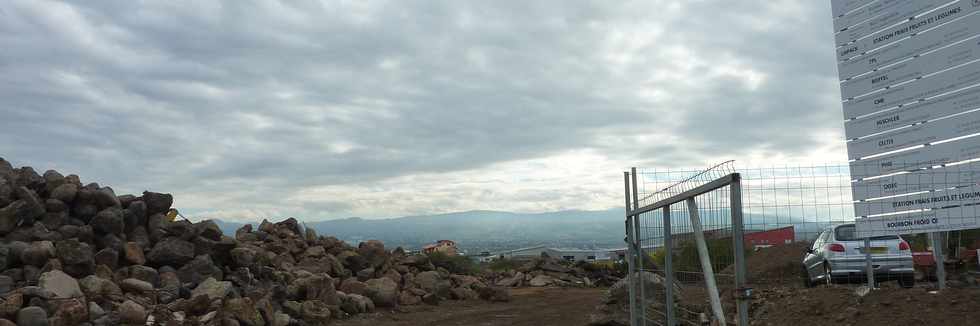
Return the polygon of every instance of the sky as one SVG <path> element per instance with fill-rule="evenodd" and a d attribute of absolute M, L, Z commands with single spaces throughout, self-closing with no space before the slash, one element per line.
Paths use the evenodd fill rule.
<path fill-rule="evenodd" d="M 837 81 L 830 1 L 282 1 L 81 1 L 9 0 L 0 2 L 0 154 L 15 165 L 81 175 L 83 181 L 112 186 L 118 193 L 171 192 L 184 215 L 246 221 L 288 216 L 316 220 L 355 216 L 373 218 L 480 210 L 531 212 L 622 207 L 622 171 L 631 167 L 701 167 L 734 158 L 739 166 L 846 162 L 839 85 Z"/>

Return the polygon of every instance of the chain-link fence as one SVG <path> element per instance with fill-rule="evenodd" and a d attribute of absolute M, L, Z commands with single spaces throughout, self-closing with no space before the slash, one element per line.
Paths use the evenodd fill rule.
<path fill-rule="evenodd" d="M 787 295 L 785 291 L 803 290 L 808 287 L 856 290 L 868 284 L 870 270 L 874 287 L 937 289 L 937 267 L 945 264 L 950 286 L 972 286 L 976 284 L 977 250 L 980 246 L 980 232 L 973 230 L 941 233 L 932 240 L 926 233 L 862 238 L 854 225 L 856 218 L 890 210 L 878 207 L 912 202 L 916 211 L 901 210 L 884 214 L 921 217 L 936 213 L 963 216 L 970 223 L 979 216 L 980 196 L 974 198 L 972 189 L 980 179 L 980 162 L 948 166 L 911 169 L 899 168 L 885 176 L 851 181 L 853 163 L 755 168 L 735 168 L 731 161 L 706 170 L 680 169 L 636 169 L 636 207 L 644 207 L 690 190 L 732 173 L 739 174 L 746 277 L 757 296 Z M 649 260 L 641 267 L 666 281 L 671 278 L 675 320 L 680 325 L 701 325 L 714 319 L 712 294 L 701 263 L 691 213 L 697 212 L 725 320 L 729 323 L 736 321 L 736 297 L 747 293 L 737 285 L 734 247 L 731 186 L 724 186 L 694 197 L 695 210 L 691 211 L 687 200 L 669 205 L 669 223 L 665 223 L 664 209 L 644 212 L 635 219 L 635 241 L 640 244 L 639 255 Z M 661 286 L 659 292 L 638 294 L 638 307 L 643 307 L 645 320 L 652 325 L 666 325 L 667 299 L 657 300 L 656 295 L 665 294 L 667 286 Z M 761 299 L 752 303 L 752 322 L 767 319 Z M 937 198 L 934 205 L 908 197 Z M 665 246 L 666 226 L 670 229 L 671 247 Z M 958 202 L 943 196 L 955 192 Z M 936 247 L 946 255 L 935 257 Z M 932 190 L 934 184 L 944 185 Z"/>

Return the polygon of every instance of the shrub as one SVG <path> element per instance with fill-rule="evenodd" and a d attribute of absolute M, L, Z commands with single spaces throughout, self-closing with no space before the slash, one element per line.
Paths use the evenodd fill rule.
<path fill-rule="evenodd" d="M 493 271 L 503 271 L 512 270 L 516 269 L 521 266 L 521 263 L 511 259 L 505 258 L 499 258 L 489 263 L 488 268 Z"/>
<path fill-rule="evenodd" d="M 451 256 L 441 252 L 428 253 L 429 260 L 437 267 L 441 267 L 447 270 L 451 273 L 458 274 L 474 274 L 479 270 L 478 265 L 469 258 L 465 256 L 461 256 L 457 255 Z"/>

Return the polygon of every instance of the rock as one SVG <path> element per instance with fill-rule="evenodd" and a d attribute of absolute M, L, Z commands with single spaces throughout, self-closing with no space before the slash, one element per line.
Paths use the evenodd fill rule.
<path fill-rule="evenodd" d="M 198 285 L 191 293 L 191 297 L 206 296 L 209 300 L 222 299 L 226 297 L 230 292 L 232 288 L 232 283 L 227 281 L 219 281 L 209 277 Z"/>
<path fill-rule="evenodd" d="M 91 300 L 88 307 L 89 315 L 92 319 L 98 319 L 105 315 L 105 312 L 103 308 Z"/>
<path fill-rule="evenodd" d="M 427 271 L 425 272 L 419 273 L 415 276 L 414 281 L 420 288 L 428 292 L 434 292 L 436 289 L 441 277 L 439 273 L 435 271 Z"/>
<path fill-rule="evenodd" d="M 421 298 L 413 293 L 406 291 L 402 291 L 399 297 L 399 305 L 416 305 L 421 303 Z"/>
<path fill-rule="evenodd" d="M 506 288 L 498 287 L 485 287 L 477 290 L 480 298 L 488 301 L 495 302 L 508 302 L 511 300 L 511 296 L 509 292 Z"/>
<path fill-rule="evenodd" d="M 142 280 L 132 278 L 128 278 L 119 283 L 120 287 L 123 291 L 130 292 L 134 292 L 138 294 L 149 294 L 153 292 L 154 288 L 153 284 Z"/>
<path fill-rule="evenodd" d="M 65 183 L 53 189 L 50 193 L 50 198 L 58 200 L 66 204 L 74 203 L 78 189 L 78 187 L 74 184 L 69 183 Z"/>
<path fill-rule="evenodd" d="M 128 277 L 144 281 L 153 285 L 158 284 L 159 280 L 159 273 L 154 269 L 150 267 L 146 266 L 136 265 L 132 265 L 125 269 L 128 271 Z"/>
<path fill-rule="evenodd" d="M 135 228 L 140 227 L 146 228 L 147 222 L 147 211 L 146 204 L 142 201 L 137 200 L 132 202 L 123 210 L 125 230 L 127 233 L 131 233 Z"/>
<path fill-rule="evenodd" d="M 132 300 L 128 300 L 118 307 L 118 314 L 120 321 L 124 323 L 135 324 L 145 324 L 147 315 L 145 308 Z"/>
<path fill-rule="evenodd" d="M 521 272 L 517 272 L 514 276 L 507 278 L 500 279 L 496 283 L 497 286 L 510 287 L 514 287 L 521 286 L 526 276 Z"/>
<path fill-rule="evenodd" d="M 82 291 L 87 299 L 98 302 L 116 301 L 122 298 L 122 291 L 117 285 L 110 280 L 98 277 L 94 275 L 90 275 L 83 278 L 78 282 Z"/>
<path fill-rule="evenodd" d="M 5 206 L 5 207 L 0 208 L 0 235 L 9 233 L 15 229 L 20 219 L 21 210 L 22 211 L 26 209 L 26 202 L 18 200 Z"/>
<path fill-rule="evenodd" d="M 251 299 L 247 298 L 239 298 L 229 299 L 224 302 L 223 311 L 227 314 L 233 316 L 240 322 L 240 325 L 253 326 L 265 326 L 265 321 L 255 306 Z"/>
<path fill-rule="evenodd" d="M 367 286 L 365 283 L 361 282 L 354 278 L 346 278 L 341 284 L 339 290 L 348 294 L 354 294 L 365 295 L 366 293 Z"/>
<path fill-rule="evenodd" d="M 471 300 L 479 298 L 479 296 L 474 290 L 467 288 L 458 287 L 450 290 L 452 298 L 456 300 Z"/>
<path fill-rule="evenodd" d="M 84 295 L 77 280 L 65 273 L 59 270 L 54 270 L 41 274 L 37 285 L 43 289 L 52 292 L 55 296 L 53 297 L 57 299 L 78 298 L 83 297 Z"/>
<path fill-rule="evenodd" d="M 220 228 L 214 221 L 209 219 L 210 220 L 205 220 L 195 224 L 195 228 L 197 229 L 197 233 L 202 237 L 215 241 L 220 241 L 223 234 Z"/>
<path fill-rule="evenodd" d="M 151 215 L 161 213 L 165 213 L 169 210 L 173 203 L 173 196 L 170 194 L 165 194 L 153 192 L 143 192 L 142 201 L 146 203 L 147 209 L 147 215 Z"/>
<path fill-rule="evenodd" d="M 552 285 L 555 283 L 555 279 L 550 276 L 542 274 L 543 275 L 540 275 L 536 276 L 529 281 L 529 284 L 534 287 L 542 287 Z"/>
<path fill-rule="evenodd" d="M 39 267 L 40 267 L 45 265 L 49 259 L 55 257 L 56 253 L 54 244 L 50 241 L 37 241 L 32 243 L 19 255 L 22 263 Z"/>
<path fill-rule="evenodd" d="M 23 186 L 22 186 L 15 189 L 15 194 L 17 198 L 25 204 L 18 213 L 18 217 L 23 224 L 31 225 L 35 219 L 40 218 L 45 212 L 44 202 L 40 199 L 34 191 Z"/>
<path fill-rule="evenodd" d="M 255 261 L 257 253 L 255 249 L 244 247 L 238 247 L 231 250 L 230 254 L 232 259 L 236 266 L 246 267 L 250 267 Z"/>
<path fill-rule="evenodd" d="M 102 208 L 111 207 L 115 207 L 121 209 L 122 207 L 121 203 L 111 187 L 102 187 L 94 193 L 95 197 L 95 201 L 98 206 Z"/>
<path fill-rule="evenodd" d="M 110 234 L 119 235 L 123 234 L 125 225 L 124 224 L 123 210 L 116 206 L 111 206 L 99 212 L 90 222 L 90 224 L 96 232 L 99 232 L 105 234 Z"/>
<path fill-rule="evenodd" d="M 422 296 L 422 302 L 423 302 L 429 305 L 438 305 L 442 300 L 439 296 L 431 293 L 428 293 Z"/>
<path fill-rule="evenodd" d="M 142 265 L 146 263 L 146 259 L 142 247 L 138 243 L 134 242 L 126 242 L 123 246 L 123 250 L 125 261 L 130 264 L 137 265 Z"/>
<path fill-rule="evenodd" d="M 168 267 L 160 268 L 159 279 L 160 277 L 158 297 L 161 303 L 169 303 L 180 297 L 181 282 L 177 272 L 173 271 L 173 269 Z"/>
<path fill-rule="evenodd" d="M 91 264 L 94 258 L 92 249 L 90 245 L 84 242 L 80 242 L 76 239 L 69 239 L 56 242 L 56 251 L 59 259 L 61 259 L 63 263 L 70 265 L 79 264 Z"/>
<path fill-rule="evenodd" d="M 3 295 L 7 293 L 12 290 L 15 284 L 13 279 L 9 276 L 5 275 L 0 275 L 0 295 Z"/>
<path fill-rule="evenodd" d="M 48 314 L 40 307 L 35 306 L 31 306 L 18 310 L 17 315 L 16 322 L 18 326 L 48 326 Z"/>
<path fill-rule="evenodd" d="M 215 265 L 210 256 L 206 255 L 201 255 L 196 257 L 178 270 L 177 274 L 182 281 L 195 284 L 199 283 L 205 279 L 211 277 L 217 279 L 225 279 L 221 269 Z"/>
<path fill-rule="evenodd" d="M 19 292 L 15 292 L 4 296 L 0 302 L 0 318 L 15 318 L 18 311 L 23 307 L 24 303 L 24 295 Z"/>
<path fill-rule="evenodd" d="M 165 265 L 180 266 L 194 259 L 194 245 L 188 241 L 177 238 L 170 237 L 156 244 L 147 256 L 148 262 L 161 266 Z"/>
<path fill-rule="evenodd" d="M 357 252 L 361 257 L 365 258 L 369 265 L 376 268 L 382 266 L 387 260 L 387 254 L 383 242 L 376 240 L 369 240 L 359 244 Z"/>
<path fill-rule="evenodd" d="M 89 320 L 89 307 L 84 303 L 83 299 L 71 299 L 67 300 L 52 301 L 54 313 L 50 321 L 52 325 L 79 325 Z"/>
<path fill-rule="evenodd" d="M 17 324 L 11 321 L 6 319 L 0 318 L 0 326 L 17 326 Z"/>
<path fill-rule="evenodd" d="M 366 282 L 366 296 L 371 299 L 376 306 L 385 307 L 393 307 L 397 304 L 398 294 L 398 286 L 395 282 L 388 278 L 378 278 L 376 279 L 372 279 Z"/>
<path fill-rule="evenodd" d="M 105 265 L 112 269 L 116 269 L 118 266 L 119 255 L 117 251 L 111 248 L 105 248 L 96 253 L 94 257 L 95 263 L 98 265 Z"/>
<path fill-rule="evenodd" d="M 329 321 L 331 316 L 331 312 L 325 303 L 315 300 L 303 301 L 301 305 L 301 318 L 309 324 L 318 325 L 326 325 Z"/>

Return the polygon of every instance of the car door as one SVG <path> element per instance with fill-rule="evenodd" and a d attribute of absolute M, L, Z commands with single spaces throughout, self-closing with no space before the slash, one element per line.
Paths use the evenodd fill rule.
<path fill-rule="evenodd" d="M 824 243 L 828 234 L 828 231 L 824 231 L 818 236 L 805 255 L 803 263 L 807 271 L 808 276 L 812 280 L 823 274 L 823 260 L 822 252 Z"/>

